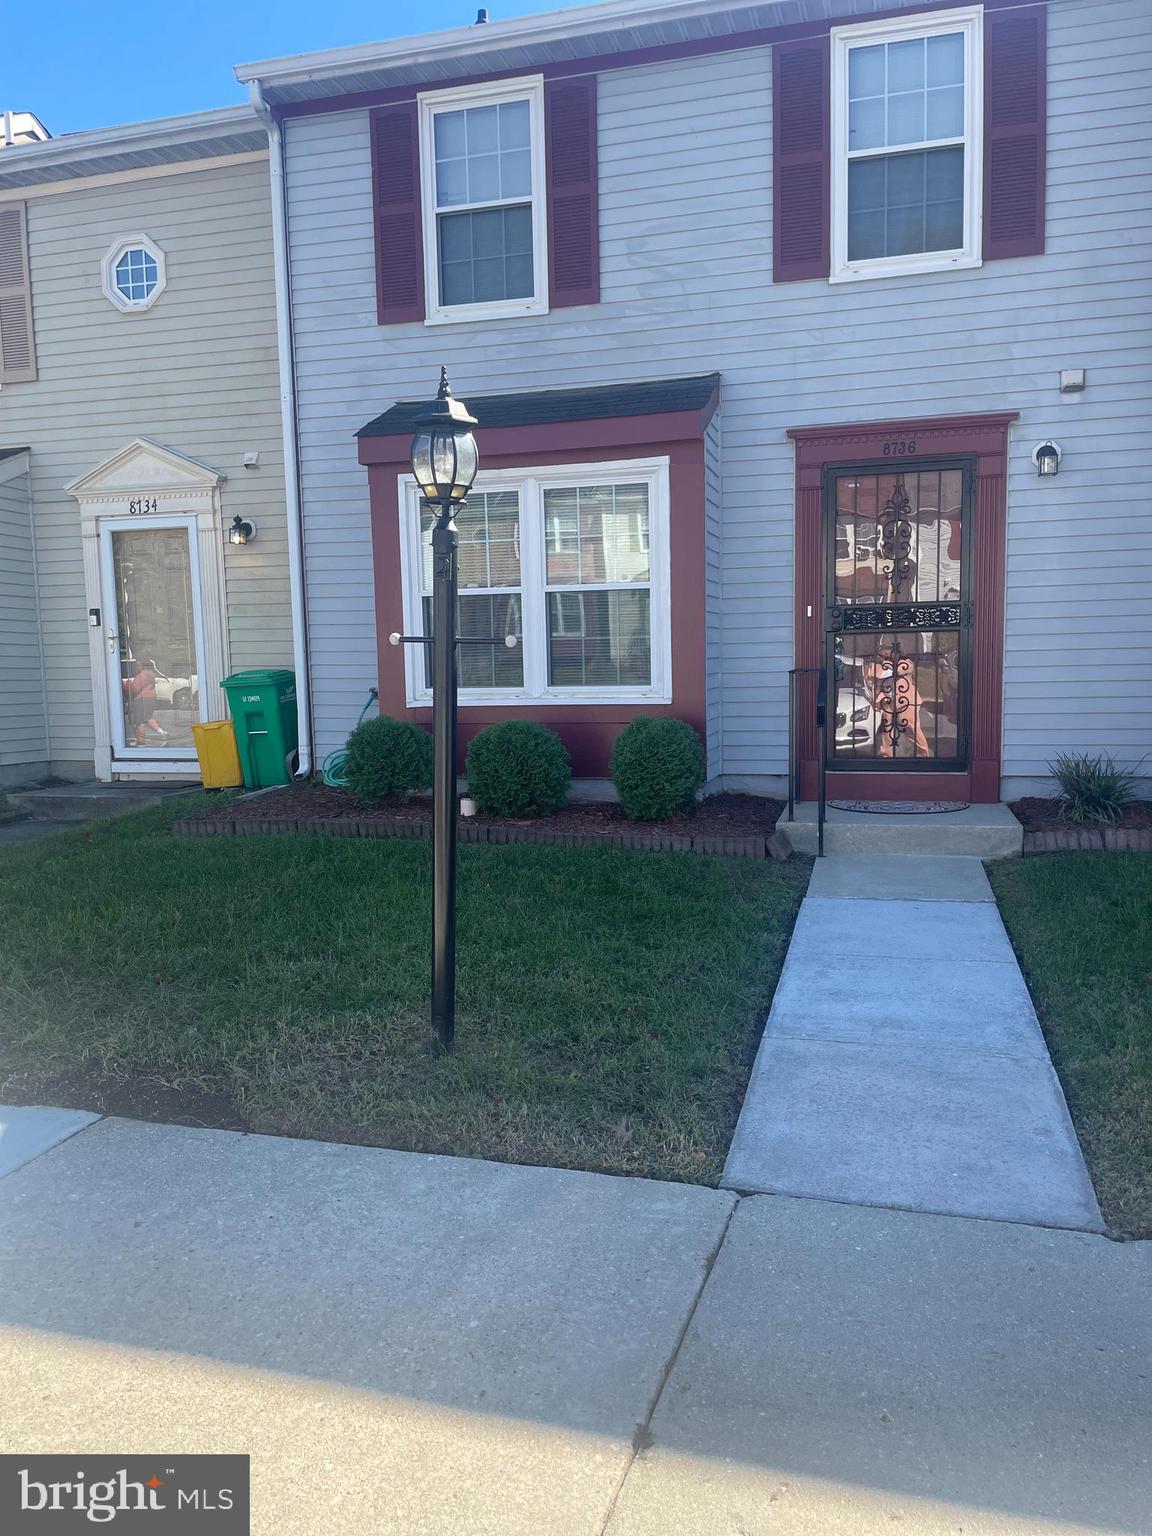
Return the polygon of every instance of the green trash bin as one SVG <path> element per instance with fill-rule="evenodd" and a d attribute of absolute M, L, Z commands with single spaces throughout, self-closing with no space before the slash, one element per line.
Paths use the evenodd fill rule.
<path fill-rule="evenodd" d="M 298 723 L 294 672 L 282 669 L 258 669 L 238 672 L 224 679 L 221 685 L 225 690 L 235 728 L 245 785 L 251 789 L 291 783 L 298 764 Z"/>

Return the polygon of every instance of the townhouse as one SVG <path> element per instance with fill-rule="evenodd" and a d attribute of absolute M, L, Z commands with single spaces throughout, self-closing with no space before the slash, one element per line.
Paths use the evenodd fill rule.
<path fill-rule="evenodd" d="M 797 667 L 804 793 L 814 787 L 818 745 L 807 690 L 819 666 L 829 675 L 828 786 L 838 796 L 993 801 L 1042 786 L 1058 750 L 1111 751 L 1132 762 L 1152 746 L 1152 521 L 1148 518 L 1150 62 L 1152 16 L 1139 0 L 991 0 L 975 5 L 822 1 L 610 3 L 237 69 L 273 126 L 273 175 L 282 189 L 297 411 L 312 705 L 319 751 L 339 745 L 374 682 L 386 711 L 427 722 L 430 694 L 421 659 L 388 646 L 389 632 L 420 627 L 427 614 L 426 526 L 405 469 L 413 410 L 434 393 L 441 362 L 480 421 L 481 474 L 462 528 L 463 632 L 516 632 L 518 650 L 462 654 L 463 736 L 506 715 L 528 715 L 560 730 L 584 780 L 603 779 L 613 735 L 639 711 L 681 715 L 705 734 L 712 784 L 779 792 L 789 765 L 788 676 Z"/>
<path fill-rule="evenodd" d="M 290 542 L 297 526 L 286 514 L 267 134 L 247 107 L 23 143 L 0 149 L 0 786 L 52 776 L 75 779 L 198 778 L 190 724 L 225 713 L 220 679 L 238 667 L 293 663 Z"/>

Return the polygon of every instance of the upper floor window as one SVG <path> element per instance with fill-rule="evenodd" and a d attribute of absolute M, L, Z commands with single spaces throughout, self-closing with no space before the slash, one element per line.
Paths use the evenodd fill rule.
<path fill-rule="evenodd" d="M 547 310 L 547 224 L 544 185 L 543 87 L 539 79 L 422 95 L 420 140 L 427 320 L 440 323 L 508 315 L 543 313 Z"/>
<path fill-rule="evenodd" d="M 832 30 L 832 280 L 850 280 L 901 273 L 933 271 L 980 264 L 981 132 L 981 10 L 946 12 L 914 23 L 902 18 Z"/>
<path fill-rule="evenodd" d="M 118 308 L 125 311 L 147 309 L 159 298 L 166 281 L 164 253 L 146 236 L 132 236 L 119 240 L 111 247 L 102 264 L 102 285 L 105 296 Z"/>

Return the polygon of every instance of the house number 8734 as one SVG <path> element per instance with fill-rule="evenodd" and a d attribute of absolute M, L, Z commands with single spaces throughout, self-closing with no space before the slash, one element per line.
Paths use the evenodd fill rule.
<path fill-rule="evenodd" d="M 915 439 L 885 441 L 883 448 L 883 456 L 905 456 L 915 454 L 917 445 Z"/>

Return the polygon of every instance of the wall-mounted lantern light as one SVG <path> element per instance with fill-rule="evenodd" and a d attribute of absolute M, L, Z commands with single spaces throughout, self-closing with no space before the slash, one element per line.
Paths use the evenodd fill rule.
<path fill-rule="evenodd" d="M 232 545 L 243 546 L 254 541 L 257 531 L 255 522 L 250 519 L 244 519 L 238 513 L 233 519 L 227 538 Z"/>
<path fill-rule="evenodd" d="M 1047 441 L 1036 446 L 1032 452 L 1032 459 L 1036 466 L 1038 476 L 1043 477 L 1054 476 L 1058 473 L 1062 452 L 1059 445 L 1051 441 Z"/>

